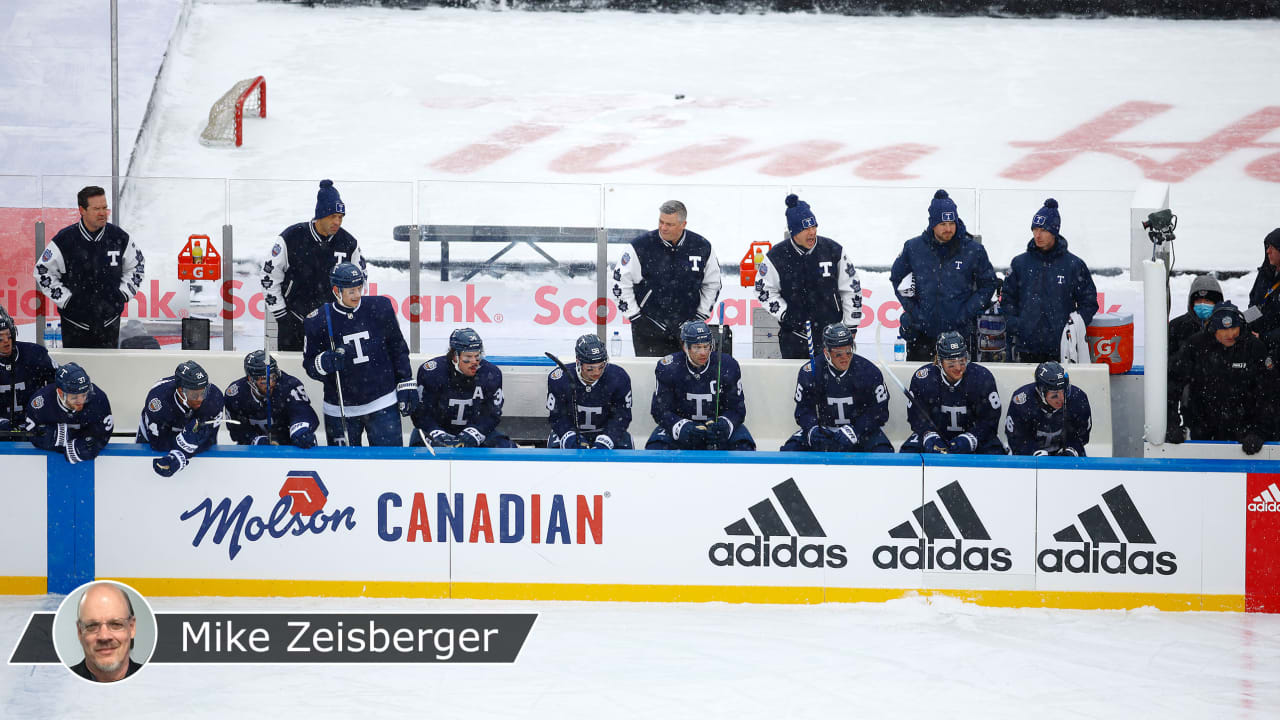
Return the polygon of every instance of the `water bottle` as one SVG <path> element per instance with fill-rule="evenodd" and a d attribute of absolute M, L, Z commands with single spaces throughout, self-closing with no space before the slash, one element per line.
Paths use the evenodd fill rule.
<path fill-rule="evenodd" d="M 619 331 L 615 330 L 612 334 L 610 342 L 610 354 L 615 357 L 620 357 L 622 353 L 622 344 Z"/>
<path fill-rule="evenodd" d="M 45 347 L 48 349 L 62 348 L 62 341 L 61 324 L 60 319 L 50 319 L 45 321 L 45 333 L 44 331 Z"/>
<path fill-rule="evenodd" d="M 893 355 L 896 362 L 906 361 L 906 344 L 899 331 L 899 333 L 894 341 L 893 350 Z"/>

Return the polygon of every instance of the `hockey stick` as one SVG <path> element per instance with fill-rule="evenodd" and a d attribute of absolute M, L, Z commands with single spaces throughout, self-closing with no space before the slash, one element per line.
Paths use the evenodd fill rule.
<path fill-rule="evenodd" d="M 719 343 L 716 344 L 719 349 L 717 357 L 717 371 L 715 385 L 716 389 L 714 410 L 712 422 L 717 422 L 720 416 L 719 411 L 722 392 L 721 377 L 722 379 L 722 359 L 724 354 L 723 341 L 725 336 L 724 331 L 724 302 L 722 301 L 719 307 Z M 713 442 L 708 445 L 708 450 L 719 450 L 719 443 Z"/>
<path fill-rule="evenodd" d="M 434 449 L 425 434 L 420 427 L 415 427 L 415 431 L 423 442 L 425 446 L 433 457 L 436 456 Z"/>
<path fill-rule="evenodd" d="M 345 411 L 345 403 L 343 398 L 341 377 L 340 372 L 335 370 L 336 387 L 339 401 L 339 405 L 343 437 L 337 445 L 350 445 L 350 438 Z M 330 352 L 336 352 L 334 343 L 331 316 L 331 308 L 332 302 L 324 304 Z"/>
<path fill-rule="evenodd" d="M 813 402 L 817 427 L 822 428 L 821 415 L 821 398 L 824 393 L 819 393 L 818 388 L 819 369 L 816 363 L 816 359 L 815 344 L 813 339 L 812 324 L 811 320 L 806 320 L 805 323 L 807 338 L 807 346 L 811 368 L 814 380 L 814 398 Z"/>
<path fill-rule="evenodd" d="M 571 413 L 577 442 L 581 443 L 582 437 L 578 419 L 577 394 L 576 389 L 577 379 L 571 376 L 569 371 L 565 364 L 553 354 L 548 351 L 543 354 L 555 363 L 569 381 L 570 385 L 571 401 L 572 405 L 571 409 Z M 561 445 L 562 449 L 565 449 L 562 440 Z"/>
<path fill-rule="evenodd" d="M 908 402 L 908 425 L 909 421 L 910 407 L 917 405 L 916 399 L 911 391 L 896 377 L 883 358 L 883 353 L 880 341 L 880 324 L 876 324 L 876 335 L 877 363 L 881 368 L 884 374 L 888 375 L 900 389 Z M 929 424 L 934 433 L 942 437 L 941 433 L 928 412 L 922 408 L 920 412 Z M 948 453 L 947 448 L 939 451 L 944 454 Z M 920 438 L 922 444 L 924 439 Z"/>
<path fill-rule="evenodd" d="M 266 396 L 267 422 L 267 431 L 268 441 L 271 442 L 271 432 L 274 426 L 273 419 L 271 397 L 272 393 L 270 363 L 271 359 L 270 354 L 264 351 L 267 359 L 266 366 L 266 374 L 265 378 L 267 387 Z"/>

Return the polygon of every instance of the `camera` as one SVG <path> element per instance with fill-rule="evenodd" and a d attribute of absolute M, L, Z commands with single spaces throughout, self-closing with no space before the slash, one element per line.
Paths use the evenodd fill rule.
<path fill-rule="evenodd" d="M 1174 231 L 1177 225 L 1177 216 L 1173 214 L 1171 210 L 1166 208 L 1149 214 L 1147 220 L 1142 223 L 1142 228 L 1148 231 L 1148 237 L 1154 245 L 1158 245 L 1175 240 Z"/>

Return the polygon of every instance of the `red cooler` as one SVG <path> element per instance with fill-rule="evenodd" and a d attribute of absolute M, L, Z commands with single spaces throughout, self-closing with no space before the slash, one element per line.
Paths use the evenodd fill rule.
<path fill-rule="evenodd" d="M 1134 351 L 1134 330 L 1133 315 L 1129 313 L 1098 313 L 1086 330 L 1086 338 L 1092 361 L 1110 365 L 1110 374 L 1123 374 L 1133 367 Z"/>

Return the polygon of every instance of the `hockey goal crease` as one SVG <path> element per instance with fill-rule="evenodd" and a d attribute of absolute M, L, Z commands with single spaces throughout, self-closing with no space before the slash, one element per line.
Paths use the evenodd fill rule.
<path fill-rule="evenodd" d="M 201 144 L 214 147 L 241 146 L 243 141 L 243 118 L 255 113 L 260 117 L 266 117 L 266 83 L 263 75 L 240 81 L 215 102 L 210 110 L 207 124 L 200 136 Z"/>

